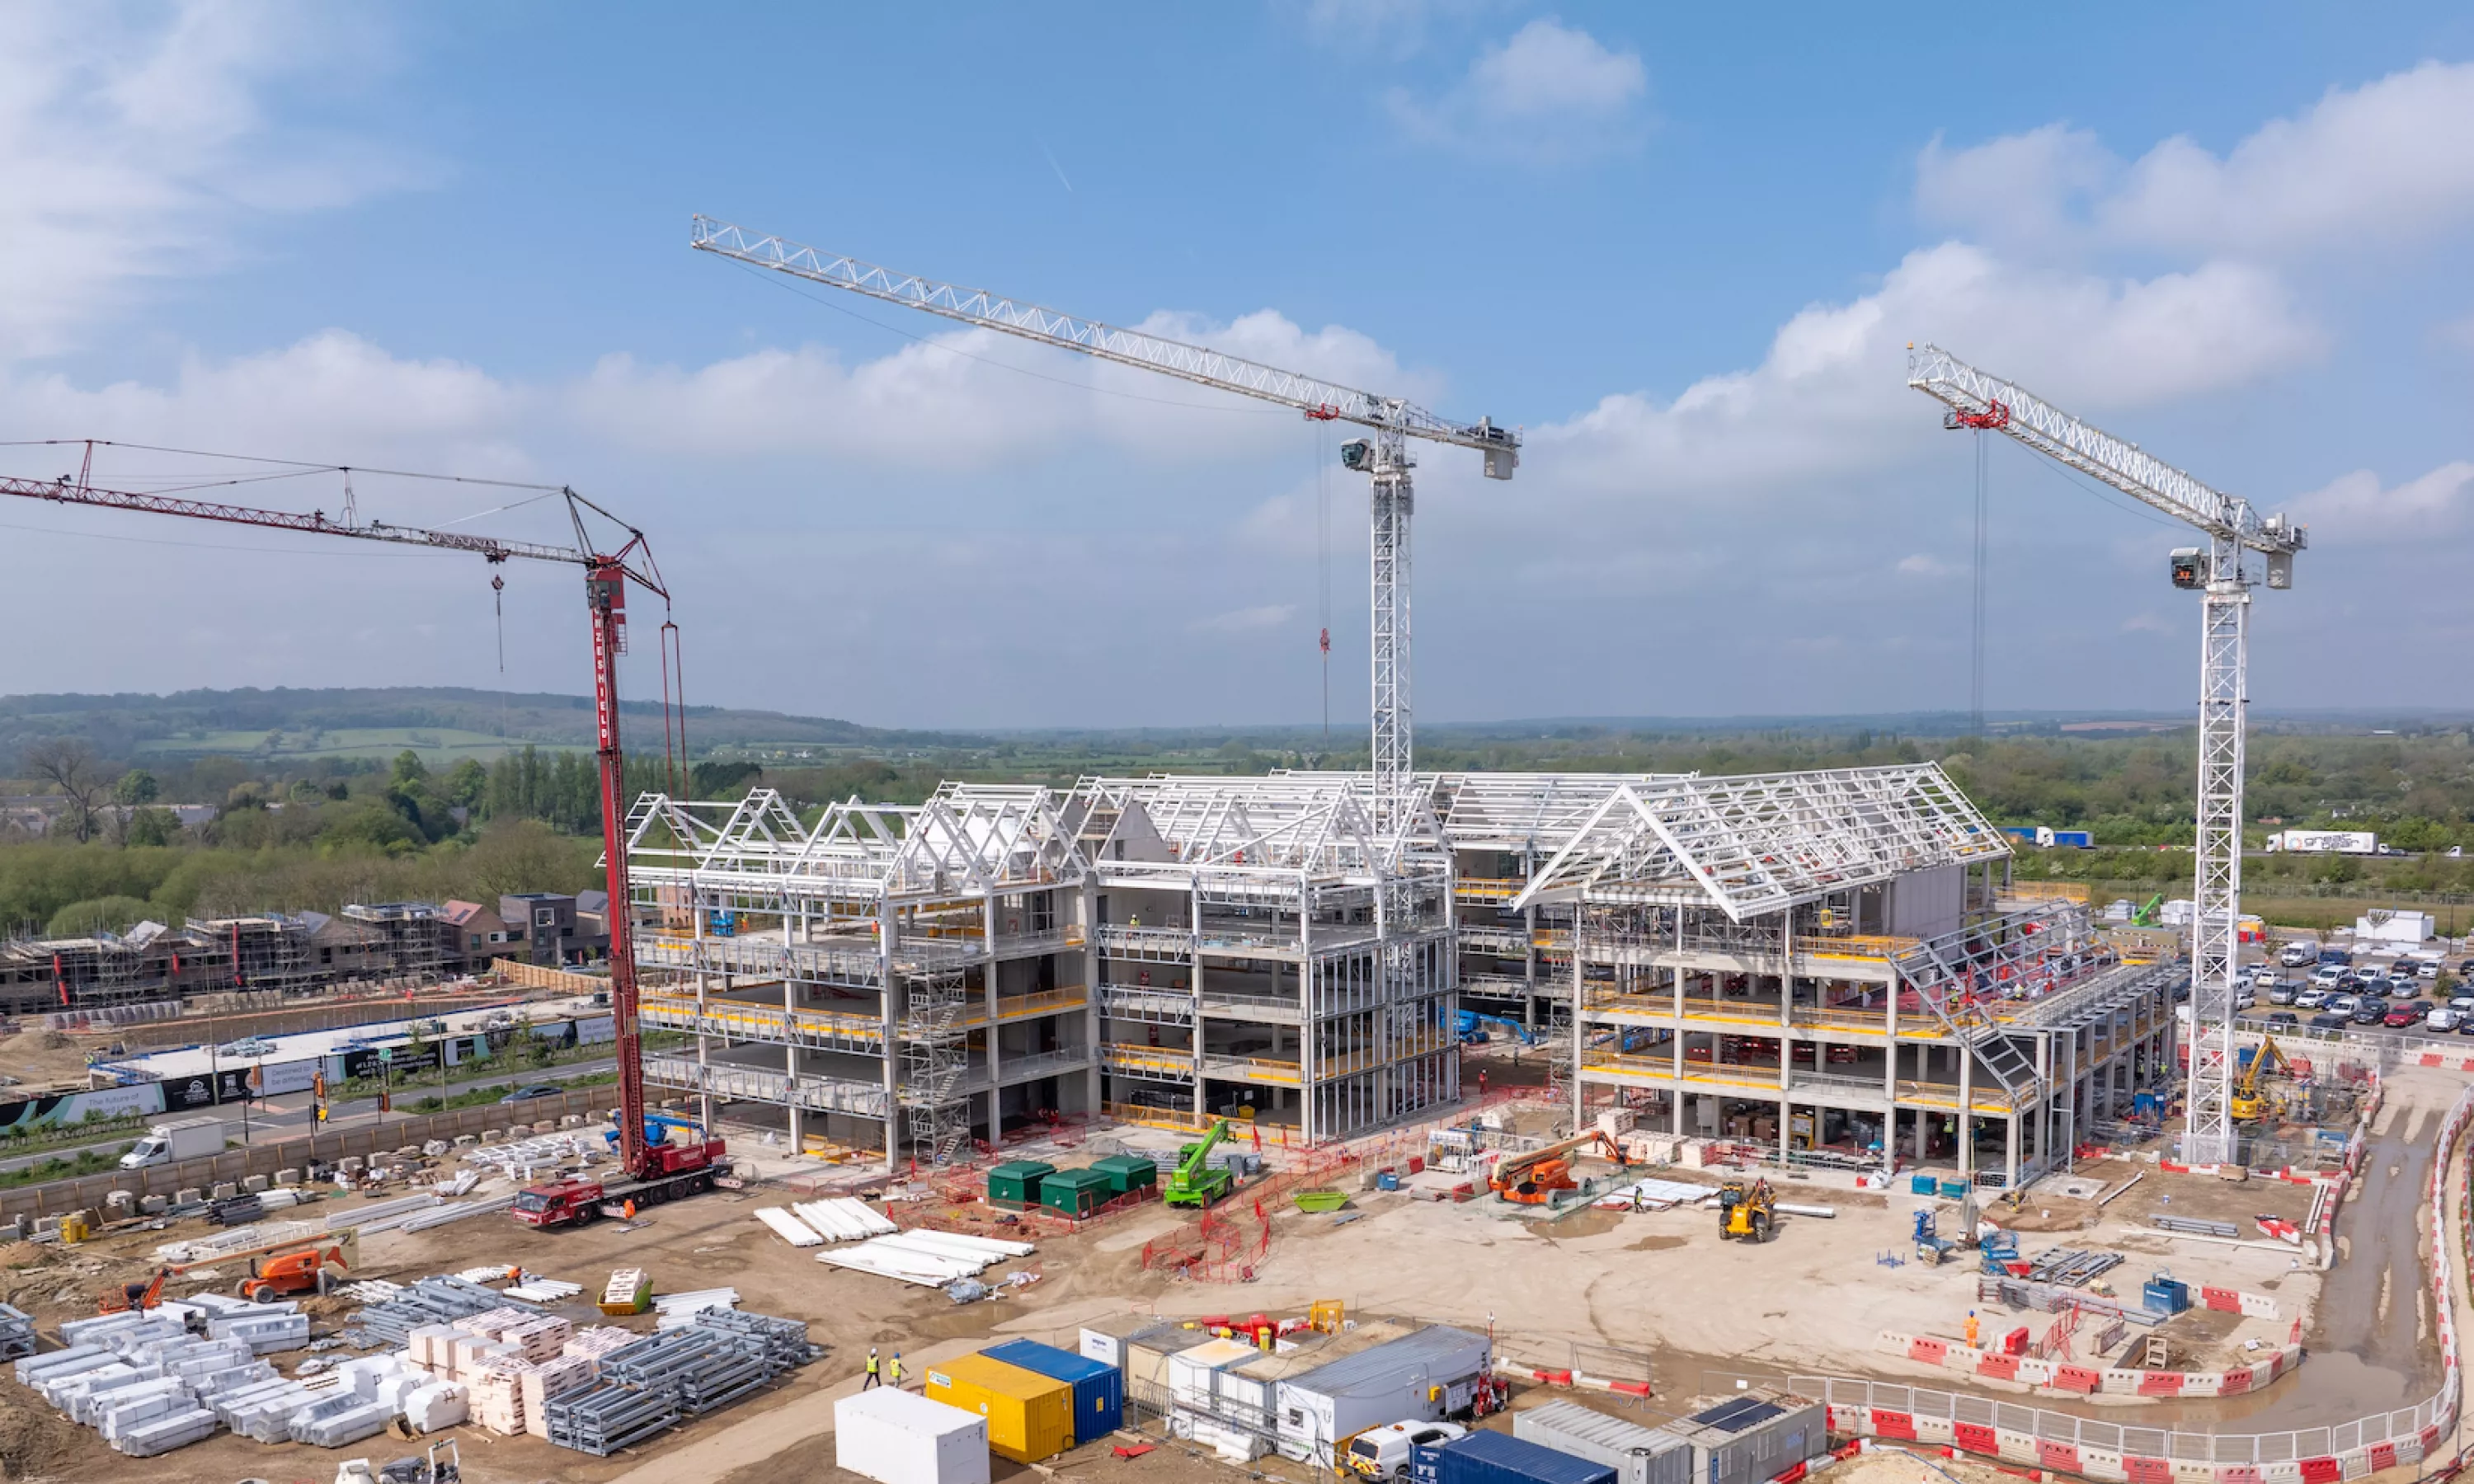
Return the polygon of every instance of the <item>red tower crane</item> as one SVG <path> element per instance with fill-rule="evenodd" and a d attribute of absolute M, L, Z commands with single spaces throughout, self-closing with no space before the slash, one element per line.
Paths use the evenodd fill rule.
<path fill-rule="evenodd" d="M 559 488 L 576 536 L 574 546 L 557 546 L 356 519 L 349 511 L 341 522 L 319 511 L 303 514 L 97 488 L 91 482 L 94 448 L 105 441 L 86 441 L 79 472 L 48 481 L 0 476 L 0 495 L 471 553 L 496 566 L 515 558 L 582 566 L 594 652 L 595 721 L 606 881 L 613 921 L 609 955 L 620 1099 L 619 1137 L 622 1163 L 638 1181 L 675 1172 L 680 1163 L 647 1145 L 637 980 L 630 932 L 622 755 L 619 730 L 617 659 L 625 650 L 625 588 L 630 580 L 667 602 L 667 593 L 643 534 L 570 489 Z M 614 552 L 598 551 L 586 527 L 587 511 L 620 528 L 627 538 Z"/>

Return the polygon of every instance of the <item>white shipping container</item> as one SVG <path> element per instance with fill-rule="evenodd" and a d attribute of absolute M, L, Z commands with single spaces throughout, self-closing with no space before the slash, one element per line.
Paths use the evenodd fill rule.
<path fill-rule="evenodd" d="M 1277 1391 L 1279 1448 L 1284 1455 L 1332 1466 L 1337 1445 L 1368 1427 L 1401 1421 L 1426 1421 L 1452 1415 L 1471 1405 L 1475 1379 L 1490 1368 L 1491 1343 L 1485 1334 L 1436 1326 L 1361 1352 L 1279 1384 Z"/>
<path fill-rule="evenodd" d="M 1166 1376 L 1175 1401 L 1201 1410 L 1208 1410 L 1217 1393 L 1217 1372 L 1255 1359 L 1261 1352 L 1256 1347 L 1231 1339 L 1217 1339 L 1169 1356 Z"/>
<path fill-rule="evenodd" d="M 908 1392 L 879 1386 L 840 1399 L 835 1404 L 836 1466 L 885 1484 L 990 1484 L 990 1467 L 986 1418 Z"/>

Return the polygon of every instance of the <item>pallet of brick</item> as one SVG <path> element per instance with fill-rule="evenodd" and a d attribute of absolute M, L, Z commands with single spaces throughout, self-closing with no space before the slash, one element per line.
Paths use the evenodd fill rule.
<path fill-rule="evenodd" d="M 550 1401 L 592 1387 L 596 1379 L 596 1363 L 590 1355 L 568 1354 L 527 1370 L 520 1376 L 525 1430 L 535 1436 L 548 1438 L 547 1410 Z"/>
<path fill-rule="evenodd" d="M 536 1311 L 512 1307 L 497 1307 L 454 1321 L 456 1328 L 495 1340 L 502 1338 L 507 1329 L 530 1323 L 544 1317 Z"/>
<path fill-rule="evenodd" d="M 621 1268 L 611 1273 L 599 1304 L 600 1310 L 606 1315 L 620 1316 L 643 1313 L 650 1305 L 652 1287 L 650 1275 L 641 1268 Z"/>
<path fill-rule="evenodd" d="M 641 1336 L 621 1328 L 607 1326 L 594 1326 L 574 1333 L 567 1343 L 564 1352 L 568 1357 L 584 1359 L 592 1363 L 597 1376 L 599 1360 L 604 1356 L 636 1342 Z"/>
<path fill-rule="evenodd" d="M 470 1421 L 502 1436 L 525 1432 L 525 1413 L 521 1380 L 532 1368 L 527 1362 L 503 1360 L 489 1367 L 469 1383 Z"/>
<path fill-rule="evenodd" d="M 500 1341 L 474 1335 L 462 1335 L 453 1344 L 453 1378 L 469 1383 L 497 1361 L 521 1358 L 517 1348 Z"/>
<path fill-rule="evenodd" d="M 536 1365 L 559 1358 L 574 1329 L 570 1321 L 552 1316 L 543 1316 L 504 1330 L 499 1337 L 501 1342 L 516 1346 L 522 1358 Z"/>

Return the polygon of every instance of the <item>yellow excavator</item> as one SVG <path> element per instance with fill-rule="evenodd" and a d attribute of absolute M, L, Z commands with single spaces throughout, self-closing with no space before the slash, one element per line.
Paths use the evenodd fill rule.
<path fill-rule="evenodd" d="M 2260 1092 L 2262 1079 L 2272 1069 L 2275 1074 L 2292 1077 L 2295 1069 L 2271 1037 L 2264 1037 L 2236 1086 L 2230 1104 L 2230 1114 L 2237 1122 L 2257 1122 L 2271 1116 L 2276 1111 L 2276 1099 Z"/>
<path fill-rule="evenodd" d="M 1744 1239 L 1758 1244 L 1767 1241 L 1774 1228 L 1775 1212 L 1775 1195 L 1766 1178 L 1758 1178 L 1749 1185 L 1739 1179 L 1728 1181 L 1719 1193 L 1720 1236 L 1722 1240 Z"/>

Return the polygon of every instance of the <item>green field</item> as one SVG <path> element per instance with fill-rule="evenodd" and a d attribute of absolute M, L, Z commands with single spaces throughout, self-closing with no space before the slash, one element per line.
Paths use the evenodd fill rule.
<path fill-rule="evenodd" d="M 470 757 L 486 763 L 526 745 L 521 740 L 477 731 L 439 728 L 350 729 L 281 730 L 198 730 L 136 742 L 139 754 L 157 758 L 228 756 L 273 760 L 302 760 L 356 758 L 390 759 L 407 750 L 414 751 L 433 769 Z"/>

